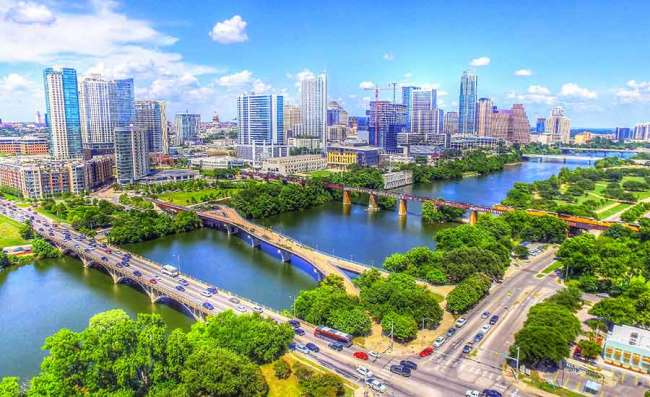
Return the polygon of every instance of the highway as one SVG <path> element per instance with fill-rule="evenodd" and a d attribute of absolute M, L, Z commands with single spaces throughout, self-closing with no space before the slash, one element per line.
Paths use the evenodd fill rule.
<path fill-rule="evenodd" d="M 388 354 L 376 360 L 364 361 L 354 358 L 352 354 L 363 349 L 353 346 L 340 352 L 326 347 L 328 342 L 313 336 L 313 326 L 301 322 L 306 335 L 294 338 L 300 343 L 313 342 L 320 347 L 320 352 L 305 355 L 310 359 L 352 381 L 364 385 L 363 378 L 356 370 L 359 365 L 367 366 L 389 389 L 383 395 L 398 396 L 464 396 L 466 390 L 490 388 L 523 396 L 501 373 L 502 358 L 489 355 L 490 350 L 504 351 L 525 318 L 525 313 L 534 300 L 518 302 L 529 287 L 533 286 L 533 291 L 544 291 L 544 295 L 549 294 L 548 289 L 553 290 L 553 283 L 547 278 L 539 281 L 533 275 L 552 261 L 554 253 L 547 252 L 531 263 L 528 268 L 515 271 L 513 276 L 494 286 L 491 295 L 467 315 L 468 323 L 431 356 L 423 359 L 418 357 L 399 357 Z M 79 252 L 105 267 L 132 273 L 130 278 L 137 281 L 154 302 L 161 294 L 207 314 L 230 310 L 236 313 L 251 312 L 258 304 L 220 289 L 217 294 L 207 297 L 202 294 L 210 285 L 186 275 L 175 277 L 163 275 L 159 265 L 147 259 L 132 255 L 128 267 L 115 268 L 122 261 L 126 252 L 118 248 L 97 244 L 93 247 L 93 241 L 64 225 L 56 225 L 50 220 L 31 210 L 15 207 L 12 203 L 0 199 L 0 204 L 3 214 L 21 222 L 32 217 L 35 231 L 62 248 Z M 468 357 L 462 354 L 462 345 L 473 336 L 482 324 L 480 313 L 485 310 L 502 315 L 502 319 L 486 336 L 476 356 Z M 408 358 L 419 365 L 409 379 L 390 372 L 388 367 Z M 281 323 L 290 319 L 264 307 L 262 315 Z M 188 282 L 183 291 L 177 289 L 181 277 Z M 211 304 L 214 308 L 210 311 L 204 307 L 205 302 Z M 146 287 L 155 287 L 155 293 L 148 292 Z M 138 278 L 132 274 L 137 270 L 142 274 Z"/>

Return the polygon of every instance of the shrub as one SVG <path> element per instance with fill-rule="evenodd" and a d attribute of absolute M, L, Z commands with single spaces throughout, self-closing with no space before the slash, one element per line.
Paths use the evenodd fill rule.
<path fill-rule="evenodd" d="M 276 378 L 281 379 L 288 379 L 291 374 L 291 368 L 285 360 L 281 359 L 275 362 L 273 367 Z"/>

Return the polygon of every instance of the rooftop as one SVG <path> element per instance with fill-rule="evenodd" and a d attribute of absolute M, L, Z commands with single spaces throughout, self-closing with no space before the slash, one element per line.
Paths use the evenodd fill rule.
<path fill-rule="evenodd" d="M 650 351 L 650 331 L 643 329 L 625 325 L 621 326 L 615 325 L 612 330 L 608 335 L 607 342 L 613 342 L 625 345 L 632 346 L 649 351 Z"/>

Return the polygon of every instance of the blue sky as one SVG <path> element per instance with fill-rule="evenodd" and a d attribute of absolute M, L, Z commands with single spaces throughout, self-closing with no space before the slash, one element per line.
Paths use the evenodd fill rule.
<path fill-rule="evenodd" d="M 312 73 L 328 72 L 330 98 L 342 102 L 351 114 L 363 114 L 370 94 L 359 87 L 394 82 L 437 87 L 444 110 L 457 108 L 459 77 L 464 69 L 473 68 L 479 76 L 479 95 L 491 97 L 499 107 L 508 107 L 513 103 L 524 103 L 531 121 L 558 105 L 564 106 L 576 127 L 604 127 L 627 126 L 650 119 L 650 25 L 645 20 L 650 13 L 649 1 L 479 1 L 341 2 L 183 1 L 81 2 L 0 0 L 0 118 L 7 120 L 34 120 L 35 110 L 44 110 L 41 71 L 44 66 L 56 65 L 74 67 L 81 75 L 97 71 L 111 78 L 134 77 L 137 97 L 168 100 L 170 114 L 185 109 L 201 113 L 205 119 L 217 111 L 225 120 L 233 117 L 235 98 L 241 92 L 253 90 L 286 95 L 289 101 L 296 102 L 298 80 Z"/>

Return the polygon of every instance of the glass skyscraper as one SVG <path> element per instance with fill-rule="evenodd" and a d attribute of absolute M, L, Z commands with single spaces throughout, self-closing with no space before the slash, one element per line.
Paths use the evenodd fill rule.
<path fill-rule="evenodd" d="M 458 133 L 463 134 L 476 134 L 476 114 L 477 92 L 477 76 L 473 73 L 469 71 L 465 71 L 461 78 L 460 84 L 459 107 Z"/>
<path fill-rule="evenodd" d="M 187 141 L 191 141 L 195 140 L 198 136 L 200 120 L 200 114 L 180 113 L 175 114 L 176 145 L 181 145 Z"/>
<path fill-rule="evenodd" d="M 396 104 L 387 101 L 369 102 L 369 108 L 366 112 L 369 122 L 369 144 L 380 147 L 389 153 L 394 153 L 398 151 L 397 146 L 397 134 L 406 130 L 406 106 L 401 104 Z"/>
<path fill-rule="evenodd" d="M 410 127 L 410 115 L 409 110 L 411 107 L 412 97 L 412 93 L 417 90 L 420 90 L 420 87 L 414 86 L 402 86 L 402 105 L 404 105 L 407 113 L 405 117 L 406 117 L 406 125 Z"/>
<path fill-rule="evenodd" d="M 238 144 L 243 145 L 261 144 L 270 145 L 283 145 L 285 141 L 284 136 L 283 103 L 283 96 L 271 95 L 248 95 L 244 94 L 239 96 L 237 101 L 239 128 Z"/>
<path fill-rule="evenodd" d="M 139 128 L 145 131 L 148 143 L 148 148 L 149 152 L 160 152 L 168 154 L 169 150 L 167 121 L 166 114 L 166 106 L 165 102 L 153 100 L 140 100 L 135 102 L 136 116 L 136 120 L 135 125 Z"/>
<path fill-rule="evenodd" d="M 69 68 L 58 70 L 51 68 L 46 68 L 43 73 L 47 116 L 47 121 L 49 132 L 49 149 L 52 156 L 57 159 L 82 158 L 82 147 L 80 113 L 76 70 Z"/>

